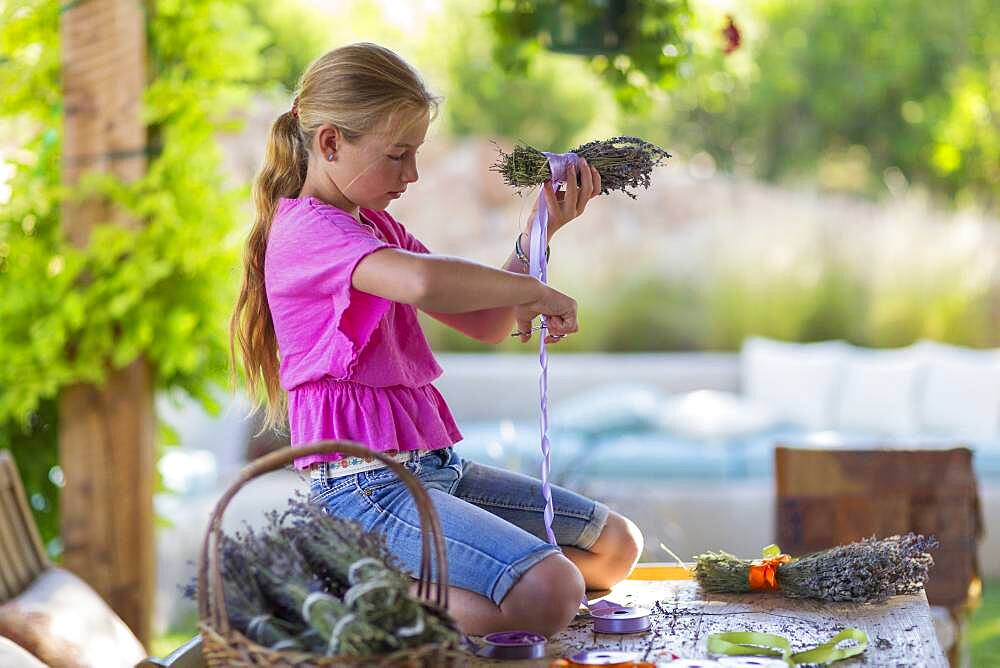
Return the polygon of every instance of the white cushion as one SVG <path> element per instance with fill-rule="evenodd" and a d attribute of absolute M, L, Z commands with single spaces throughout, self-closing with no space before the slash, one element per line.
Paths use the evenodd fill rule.
<path fill-rule="evenodd" d="M 929 433 L 954 435 L 980 440 L 990 440 L 1000 436 L 1000 349 L 977 350 L 921 340 L 917 345 L 925 363 L 925 375 L 918 398 L 918 413 L 922 428 Z"/>
<path fill-rule="evenodd" d="M 583 391 L 550 405 L 550 425 L 556 428 L 580 432 L 597 433 L 612 431 L 635 431 L 656 427 L 657 412 L 662 394 L 657 388 L 647 384 L 635 383 L 612 383 Z"/>
<path fill-rule="evenodd" d="M 745 340 L 740 357 L 742 391 L 747 398 L 765 408 L 777 418 L 811 429 L 828 429 L 833 423 L 834 400 L 842 377 L 844 353 L 849 347 L 845 342 L 835 341 L 804 344 L 783 342 L 757 337 Z"/>
<path fill-rule="evenodd" d="M 854 348 L 846 359 L 843 384 L 839 393 L 838 410 L 838 427 L 842 429 L 870 431 L 882 435 L 900 435 L 911 434 L 918 429 L 916 406 L 917 392 L 921 378 L 921 357 L 913 347 L 899 349 L 881 350 Z"/>
<path fill-rule="evenodd" d="M 7 638 L 0 636 L 0 667 L 5 668 L 46 668 L 46 664 L 43 663 L 31 654 L 12 641 Z"/>
<path fill-rule="evenodd" d="M 81 579 L 64 569 L 53 567 L 44 571 L 22 593 L 0 606 L 0 634 L 8 637 L 46 663 L 53 665 L 67 665 L 106 668 L 130 668 L 147 657 L 145 650 L 127 626 L 97 594 Z"/>
<path fill-rule="evenodd" d="M 777 421 L 772 412 L 765 407 L 729 392 L 705 389 L 687 393 L 667 399 L 664 403 L 660 420 L 661 426 L 675 433 L 696 439 L 722 439 L 758 433 L 774 426 Z"/>

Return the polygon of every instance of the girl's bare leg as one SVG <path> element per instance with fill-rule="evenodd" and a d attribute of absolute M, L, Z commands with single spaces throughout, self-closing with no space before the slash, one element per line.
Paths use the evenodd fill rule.
<path fill-rule="evenodd" d="M 598 539 L 589 551 L 571 547 L 564 547 L 563 552 L 578 568 L 583 576 L 588 590 L 600 590 L 609 589 L 626 577 L 635 565 L 642 553 L 644 542 L 641 532 L 632 521 L 615 512 L 611 512 L 604 529 Z"/>
<path fill-rule="evenodd" d="M 449 588 L 449 611 L 463 632 L 472 635 L 484 635 L 495 631 L 516 630 L 532 631 L 548 637 L 566 628 L 575 616 L 584 593 L 584 580 L 579 571 L 570 560 L 558 553 L 547 557 L 526 572 L 511 589 L 498 606 L 492 600 L 471 591 L 453 586 Z"/>

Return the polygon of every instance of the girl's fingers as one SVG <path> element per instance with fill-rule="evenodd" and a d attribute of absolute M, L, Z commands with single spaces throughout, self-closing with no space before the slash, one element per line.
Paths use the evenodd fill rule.
<path fill-rule="evenodd" d="M 558 215 L 560 210 L 559 204 L 551 181 L 546 181 L 542 188 L 546 203 L 550 219 Z"/>
<path fill-rule="evenodd" d="M 567 171 L 566 178 L 567 180 L 565 201 L 569 201 L 574 208 L 579 209 L 578 203 L 579 189 L 577 182 L 577 175 L 578 171 L 576 165 L 570 165 Z M 570 219 L 576 211 L 568 212 Z"/>
<path fill-rule="evenodd" d="M 594 187 L 592 196 L 596 196 L 601 194 L 602 190 L 601 177 L 599 171 L 595 168 L 591 166 L 591 170 L 593 175 Z"/>
<path fill-rule="evenodd" d="M 516 321 L 516 331 L 523 333 L 519 337 L 520 342 L 524 343 L 530 340 L 531 336 L 532 320 L 518 319 Z"/>
<path fill-rule="evenodd" d="M 549 334 L 564 335 L 578 331 L 577 319 L 575 314 L 569 314 L 562 316 L 549 316 L 547 320 Z"/>
<path fill-rule="evenodd" d="M 580 163 L 580 185 L 579 198 L 577 202 L 577 208 L 581 213 L 589 200 L 593 197 L 594 187 L 592 169 L 589 165 L 586 160 L 581 158 Z"/>

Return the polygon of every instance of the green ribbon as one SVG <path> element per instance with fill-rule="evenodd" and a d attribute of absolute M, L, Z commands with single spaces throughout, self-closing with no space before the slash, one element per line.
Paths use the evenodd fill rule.
<path fill-rule="evenodd" d="M 802 664 L 828 664 L 860 654 L 868 647 L 868 636 L 864 631 L 848 627 L 824 643 L 808 650 L 792 653 L 789 641 L 780 635 L 757 632 L 728 632 L 711 634 L 707 641 L 707 651 L 711 654 L 717 654 L 733 656 L 746 655 L 779 657 L 791 666 Z M 856 643 L 846 647 L 837 647 L 840 643 L 849 640 Z"/>
<path fill-rule="evenodd" d="M 771 544 L 762 548 L 762 557 L 766 559 L 776 557 L 781 554 L 781 550 L 779 546 L 775 544 Z"/>

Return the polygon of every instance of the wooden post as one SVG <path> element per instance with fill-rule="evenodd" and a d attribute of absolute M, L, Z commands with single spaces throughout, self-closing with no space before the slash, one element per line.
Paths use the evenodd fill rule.
<path fill-rule="evenodd" d="M 61 496 L 64 565 L 88 582 L 117 612 L 144 645 L 148 646 L 155 578 L 153 502 L 155 426 L 151 374 L 148 364 L 141 358 L 122 370 L 112 371 L 104 386 L 80 385 L 65 388 L 60 397 L 59 433 L 60 459 L 66 483 Z M 109 172 L 127 181 L 140 177 L 146 169 L 146 130 L 140 116 L 146 73 L 145 9 L 142 0 L 84 0 L 66 3 L 60 18 L 60 31 L 64 109 L 62 179 L 67 186 L 76 183 L 84 172 L 95 170 Z M 65 234 L 77 246 L 86 246 L 93 226 L 108 223 L 136 226 L 101 200 L 67 202 L 62 212 Z"/>

